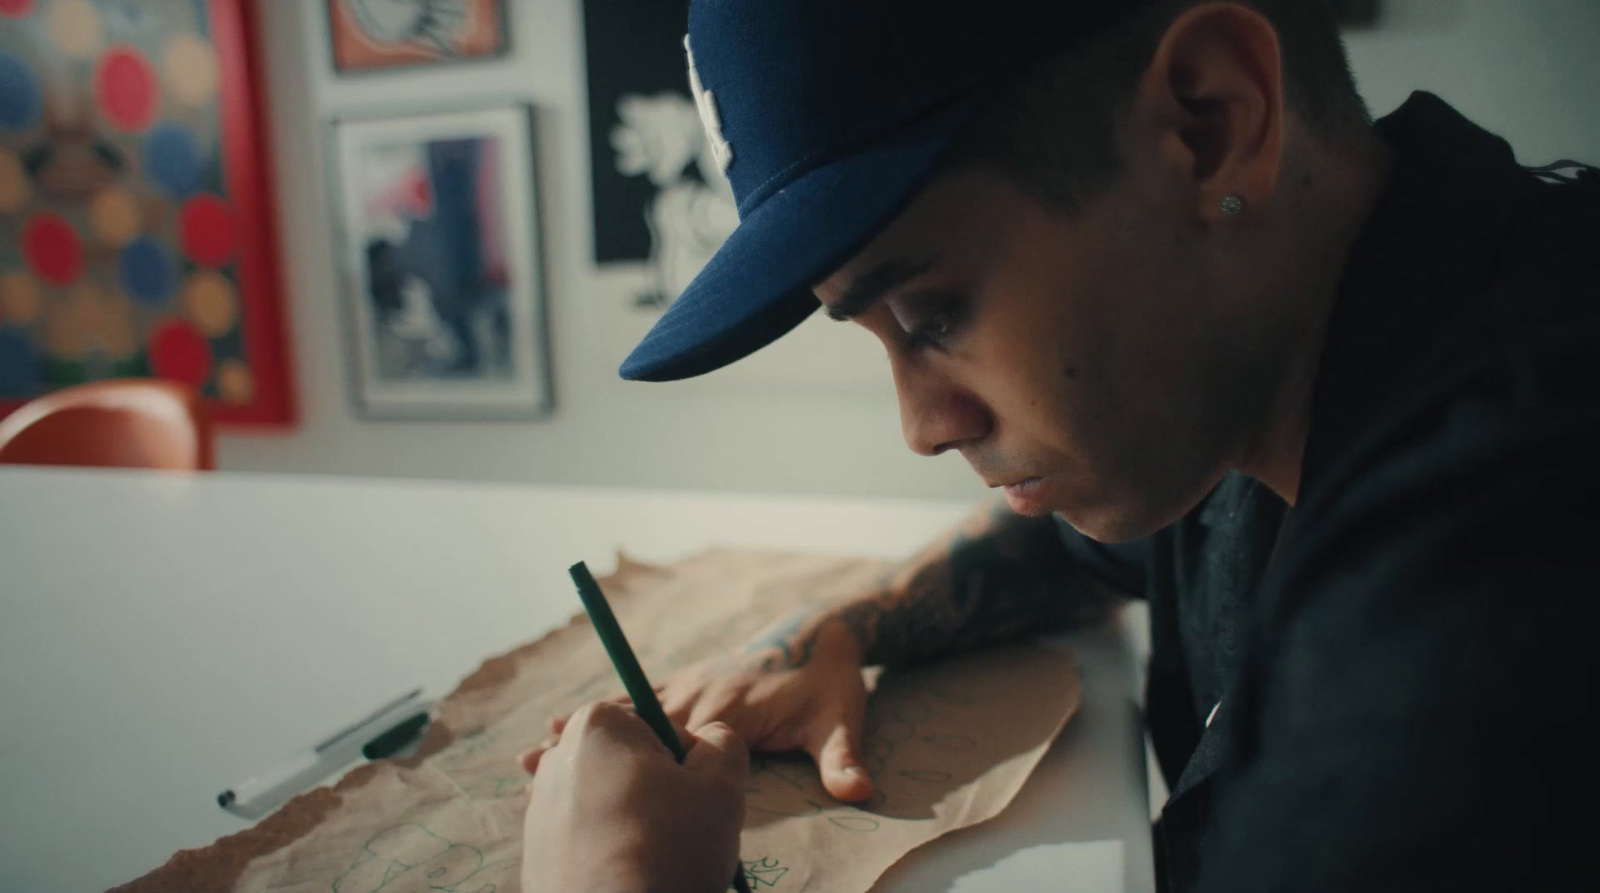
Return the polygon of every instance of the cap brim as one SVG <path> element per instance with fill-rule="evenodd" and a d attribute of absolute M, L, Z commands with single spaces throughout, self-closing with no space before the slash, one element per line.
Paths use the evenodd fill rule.
<path fill-rule="evenodd" d="M 629 355 L 619 370 L 625 380 L 670 381 L 701 375 L 741 359 L 793 329 L 819 306 L 811 288 L 836 270 L 900 213 L 937 169 L 965 114 L 953 107 L 864 150 L 812 170 L 770 196 L 749 214 Z"/>

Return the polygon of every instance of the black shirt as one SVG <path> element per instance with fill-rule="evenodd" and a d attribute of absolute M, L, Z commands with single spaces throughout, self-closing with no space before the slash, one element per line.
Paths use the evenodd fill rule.
<path fill-rule="evenodd" d="M 1152 650 L 1147 721 L 1172 794 L 1156 829 L 1158 877 L 1169 891 L 1600 890 L 1594 758 L 1600 747 L 1591 705 L 1600 703 L 1600 552 L 1592 518 L 1600 499 L 1600 193 L 1593 170 L 1568 178 L 1541 176 L 1517 166 L 1509 145 L 1422 92 L 1375 126 L 1395 152 L 1394 176 L 1353 248 L 1339 291 L 1317 377 L 1298 501 L 1292 512 L 1261 484 L 1231 474 L 1186 518 L 1144 541 L 1108 548 L 1066 531 L 1069 549 L 1089 570 L 1151 602 Z"/>

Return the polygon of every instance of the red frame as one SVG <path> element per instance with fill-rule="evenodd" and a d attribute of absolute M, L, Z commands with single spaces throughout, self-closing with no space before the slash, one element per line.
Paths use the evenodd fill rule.
<path fill-rule="evenodd" d="M 271 192 L 272 170 L 266 147 L 265 107 L 258 58 L 256 0 L 208 0 L 212 40 L 218 56 L 220 132 L 224 176 L 230 199 L 238 213 L 241 239 L 236 273 L 243 298 L 245 345 L 255 387 L 255 399 L 246 406 L 232 406 L 212 400 L 209 407 L 214 420 L 226 424 L 288 427 L 295 421 L 276 241 L 276 211 Z"/>
<path fill-rule="evenodd" d="M 219 136 L 227 198 L 236 210 L 239 238 L 235 270 L 240 292 L 245 349 L 252 375 L 255 395 L 249 404 L 233 405 L 207 399 L 209 414 L 216 422 L 233 427 L 282 428 L 293 426 L 296 418 L 281 295 L 270 158 L 266 150 L 265 113 L 256 38 L 256 0 L 207 0 L 211 38 L 218 61 Z M 0 418 L 28 401 L 0 400 Z"/>

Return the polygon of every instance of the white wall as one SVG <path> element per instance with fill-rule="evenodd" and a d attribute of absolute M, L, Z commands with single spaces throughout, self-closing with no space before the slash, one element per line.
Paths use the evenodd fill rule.
<path fill-rule="evenodd" d="M 922 460 L 904 449 L 886 366 L 868 335 L 819 319 L 748 361 L 702 379 L 667 385 L 621 383 L 614 369 L 650 320 L 625 308 L 646 281 L 642 269 L 596 268 L 590 258 L 587 133 L 580 0 L 512 0 L 513 53 L 504 60 L 419 71 L 336 78 L 329 64 L 322 0 L 260 0 L 261 21 L 292 351 L 302 423 L 288 436 L 225 436 L 218 452 L 224 469 L 405 476 L 776 492 L 975 497 L 983 492 L 958 456 Z M 325 184 L 324 121 L 344 112 L 456 101 L 462 98 L 520 98 L 541 110 L 539 147 L 557 410 L 550 420 L 534 423 L 447 424 L 361 421 L 352 413 Z M 1385 0 L 1386 13 L 1377 30 L 1350 34 L 1349 46 L 1358 81 L 1375 114 L 1387 113 L 1417 87 L 1434 90 L 1482 125 L 1509 137 L 1524 163 L 1541 163 L 1561 156 L 1600 160 L 1600 61 L 1600 1 L 1587 0 Z"/>

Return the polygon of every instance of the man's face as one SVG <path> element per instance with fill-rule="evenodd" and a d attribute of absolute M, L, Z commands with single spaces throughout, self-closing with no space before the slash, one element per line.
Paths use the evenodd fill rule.
<path fill-rule="evenodd" d="M 986 484 L 1003 488 L 1012 509 L 1029 515 L 1055 512 L 1096 540 L 1117 541 L 1149 534 L 1180 516 L 1204 497 L 1236 455 L 1245 421 L 1258 411 L 1263 390 L 1250 346 L 1258 337 L 1220 280 L 1204 226 L 1187 212 L 1194 195 L 1179 182 L 1129 176 L 1091 202 L 1068 215 L 1048 208 L 994 172 L 971 167 L 939 175 L 895 222 L 815 290 L 830 312 L 851 316 L 885 343 L 895 378 L 905 439 L 914 451 L 927 455 L 958 449 Z"/>

